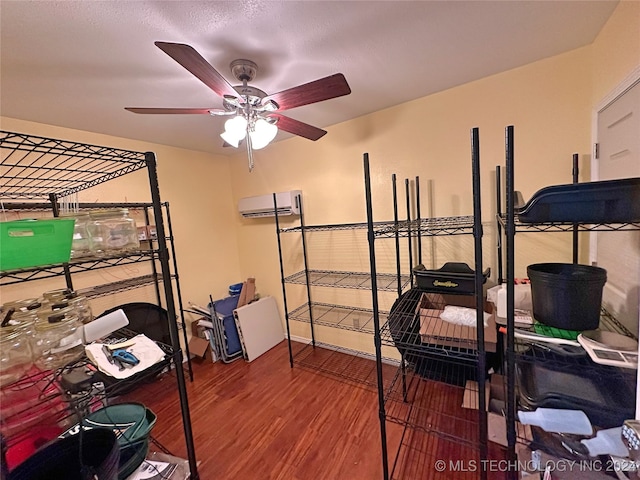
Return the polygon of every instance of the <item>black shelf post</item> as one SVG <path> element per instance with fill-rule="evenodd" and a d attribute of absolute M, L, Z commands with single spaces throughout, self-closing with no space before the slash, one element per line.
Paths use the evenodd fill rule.
<path fill-rule="evenodd" d="M 173 349 L 177 353 L 176 366 L 175 370 L 176 374 L 183 422 L 183 426 L 187 448 L 187 453 L 191 476 L 193 480 L 199 480 L 197 467 L 188 400 L 184 372 L 182 366 L 182 351 L 179 340 L 175 307 L 167 247 L 157 173 L 157 167 L 154 153 L 148 152 L 144 155 L 147 167 L 154 213 L 158 235 L 158 255 L 160 262 L 167 310 L 169 318 L 169 331 Z"/>
<path fill-rule="evenodd" d="M 501 219 L 502 215 L 502 211 L 501 170 L 501 166 L 496 166 L 495 176 L 496 188 L 496 219 L 497 255 L 497 274 L 498 278 L 497 281 L 498 285 L 503 284 L 503 252 L 502 235 L 503 231 Z"/>
<path fill-rule="evenodd" d="M 507 353 L 506 371 L 507 377 L 507 405 L 506 418 L 507 426 L 508 462 L 515 462 L 517 458 L 515 449 L 516 441 L 516 429 L 515 424 L 516 418 L 515 365 L 514 316 L 514 288 L 515 266 L 515 244 L 514 201 L 513 195 L 514 189 L 514 126 L 507 126 L 505 134 L 506 178 L 506 214 L 507 218 L 505 227 L 506 243 L 507 311 L 507 341 L 506 345 Z M 519 472 L 509 470 L 509 479 L 516 479 Z"/>
<path fill-rule="evenodd" d="M 283 303 L 285 315 L 285 321 L 287 333 L 287 339 L 289 355 L 290 367 L 293 368 L 293 355 L 291 341 L 290 326 L 289 309 L 287 303 L 287 298 L 282 249 L 280 225 L 277 204 L 277 196 L 275 192 L 273 194 L 273 199 L 275 218 L 278 248 L 279 260 L 281 279 L 283 299 Z M 299 196 L 298 197 L 298 202 L 302 202 Z"/>
<path fill-rule="evenodd" d="M 186 329 L 186 322 L 184 314 L 184 309 L 181 291 L 177 260 L 175 248 L 173 231 L 169 206 L 169 202 L 164 202 L 163 205 L 164 205 L 167 217 L 167 223 L 171 249 L 171 256 L 178 300 L 179 311 L 180 310 L 183 339 L 185 346 L 185 352 L 188 362 L 188 368 L 190 379 L 193 382 L 193 373 Z M 158 291 L 159 286 L 157 282 L 153 283 Z M 155 263 L 153 266 L 155 275 Z"/>
<path fill-rule="evenodd" d="M 578 263 L 578 225 L 574 223 L 572 230 L 573 259 L 573 263 L 576 264 Z M 578 153 L 574 153 L 572 159 L 572 178 L 573 184 L 577 184 L 579 177 L 579 157 Z"/>
<path fill-rule="evenodd" d="M 315 332 L 313 318 L 311 294 L 311 282 L 309 272 L 306 240 L 304 216 L 304 206 L 301 197 L 297 197 L 300 203 L 300 224 L 303 253 L 304 266 L 307 294 L 307 298 L 309 313 L 309 317 L 311 329 L 312 345 L 316 347 Z"/>
<path fill-rule="evenodd" d="M 398 298 L 402 293 L 401 263 L 400 256 L 400 246 L 399 223 L 398 205 L 397 196 L 397 189 L 396 174 L 392 174 L 392 188 L 393 202 L 395 241 L 396 260 L 397 278 L 397 290 Z"/>
<path fill-rule="evenodd" d="M 474 217 L 473 235 L 474 239 L 475 271 L 475 293 L 477 322 L 476 326 L 477 336 L 477 351 L 478 400 L 480 459 L 488 459 L 488 441 L 487 408 L 485 393 L 486 358 L 484 328 L 483 262 L 483 255 L 482 242 L 483 232 L 481 212 L 480 158 L 479 128 L 472 128 L 471 138 L 472 154 L 473 211 Z M 481 478 L 486 480 L 488 472 L 484 467 L 481 471 Z"/>
<path fill-rule="evenodd" d="M 373 223 L 373 213 L 371 195 L 371 186 L 369 160 L 368 153 L 364 153 L 364 162 L 365 191 L 367 216 L 369 253 L 371 273 L 371 283 L 374 330 L 374 343 L 376 355 L 376 369 L 378 388 L 378 398 L 382 453 L 383 473 L 384 480 L 389 480 L 389 470 L 387 452 L 386 425 L 386 420 L 382 363 L 381 340 L 380 331 L 379 310 L 377 290 L 377 276 L 375 250 L 375 237 Z"/>
<path fill-rule="evenodd" d="M 407 220 L 407 224 L 408 260 L 409 264 L 410 284 L 412 289 L 414 285 L 414 281 L 412 273 L 413 266 L 413 259 L 412 236 L 411 218 L 410 201 L 410 184 L 408 179 L 405 179 L 405 192 L 406 202 Z"/>

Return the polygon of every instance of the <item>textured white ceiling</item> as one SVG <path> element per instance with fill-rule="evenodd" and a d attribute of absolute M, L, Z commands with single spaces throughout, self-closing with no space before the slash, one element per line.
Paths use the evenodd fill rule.
<path fill-rule="evenodd" d="M 0 113 L 4 116 L 222 154 L 233 153 L 234 149 L 221 147 L 222 119 L 203 115 L 138 115 L 125 111 L 123 107 L 221 107 L 221 99 L 152 43 L 157 40 L 190 44 L 234 85 L 228 64 L 236 58 L 249 58 L 260 66 L 254 85 L 270 94 L 341 71 L 353 89 L 351 95 L 286 111 L 289 116 L 321 128 L 586 45 L 592 42 L 617 5 L 617 0 L 524 1 L 285 1 L 247 0 L 225 1 L 0 1 Z M 281 131 L 276 140 L 291 137 Z"/>

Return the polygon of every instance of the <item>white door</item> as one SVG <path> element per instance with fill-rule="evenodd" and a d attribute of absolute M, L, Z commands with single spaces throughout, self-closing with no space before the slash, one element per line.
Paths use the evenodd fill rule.
<path fill-rule="evenodd" d="M 632 177 L 640 177 L 640 78 L 633 85 L 611 103 L 597 113 L 597 141 L 599 145 L 599 153 L 596 165 L 595 179 L 608 180 Z M 595 253 L 597 265 L 607 270 L 607 280 L 603 294 L 603 306 L 634 333 L 638 332 L 640 297 L 640 231 L 627 231 L 625 232 L 601 232 L 597 233 Z"/>

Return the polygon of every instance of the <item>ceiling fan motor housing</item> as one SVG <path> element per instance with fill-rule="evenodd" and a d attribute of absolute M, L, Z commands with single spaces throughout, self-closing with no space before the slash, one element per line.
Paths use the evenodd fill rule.
<path fill-rule="evenodd" d="M 243 59 L 238 59 L 231 62 L 230 67 L 232 73 L 236 79 L 242 82 L 249 82 L 254 80 L 256 76 L 258 68 L 256 63 L 249 60 Z"/>

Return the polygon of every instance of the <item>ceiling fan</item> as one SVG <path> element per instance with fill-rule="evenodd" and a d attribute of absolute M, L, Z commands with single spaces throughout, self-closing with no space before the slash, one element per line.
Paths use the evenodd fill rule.
<path fill-rule="evenodd" d="M 180 64 L 223 99 L 223 108 L 149 108 L 125 107 L 128 111 L 140 114 L 202 114 L 232 117 L 225 124 L 225 132 L 221 135 L 226 145 L 237 147 L 245 139 L 249 158 L 249 170 L 253 169 L 253 150 L 265 147 L 277 134 L 278 129 L 315 141 L 325 135 L 326 131 L 278 113 L 286 110 L 350 94 L 351 90 L 343 74 L 338 73 L 270 95 L 255 87 L 248 85 L 255 77 L 258 69 L 256 63 L 244 59 L 234 60 L 230 65 L 232 74 L 243 85 L 233 86 L 191 46 L 185 44 L 162 42 L 157 41 L 155 45 Z"/>

